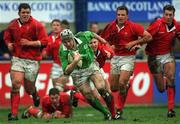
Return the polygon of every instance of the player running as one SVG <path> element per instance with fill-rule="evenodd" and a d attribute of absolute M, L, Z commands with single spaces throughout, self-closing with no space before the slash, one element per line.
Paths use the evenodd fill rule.
<path fill-rule="evenodd" d="M 110 120 L 111 116 L 107 110 L 105 109 L 97 98 L 95 98 L 89 85 L 89 80 L 92 80 L 99 93 L 104 99 L 108 105 L 111 103 L 112 97 L 109 93 L 105 88 L 105 83 L 103 78 L 100 72 L 99 67 L 93 62 L 95 61 L 94 54 L 93 50 L 89 47 L 89 44 L 92 39 L 93 38 L 97 38 L 100 42 L 105 43 L 106 43 L 106 41 L 96 34 L 93 33 L 88 31 L 84 32 L 80 32 L 78 33 L 74 36 L 72 32 L 71 31 L 67 29 L 62 31 L 61 36 L 63 44 L 60 49 L 59 55 L 62 63 L 62 67 L 64 71 L 64 74 L 72 76 L 74 84 L 76 85 L 82 94 L 83 94 L 90 105 L 104 114 L 105 118 L 106 119 Z M 72 58 L 72 60 L 69 59 Z"/>

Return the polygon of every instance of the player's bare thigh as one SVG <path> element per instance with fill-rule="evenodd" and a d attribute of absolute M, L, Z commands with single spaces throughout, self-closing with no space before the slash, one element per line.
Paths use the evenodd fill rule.
<path fill-rule="evenodd" d="M 104 88 L 105 88 L 105 82 L 101 73 L 97 72 L 99 73 L 96 73 L 92 75 L 91 76 L 90 78 L 94 84 L 97 89 Z"/>
<path fill-rule="evenodd" d="M 83 83 L 82 84 L 82 85 L 78 87 L 78 88 L 83 95 L 84 96 L 89 99 L 92 99 L 90 98 L 94 97 L 92 91 L 90 87 L 90 85 L 88 81 L 87 81 Z"/>
<path fill-rule="evenodd" d="M 175 84 L 171 84 L 174 83 L 175 75 L 175 62 L 173 61 L 171 62 L 169 62 L 164 65 L 164 70 L 165 76 L 167 80 L 168 85 L 170 85 L 170 86 Z"/>
<path fill-rule="evenodd" d="M 119 88 L 119 74 L 110 74 L 110 86 L 112 91 L 117 90 L 119 90 L 118 86 Z"/>
<path fill-rule="evenodd" d="M 117 90 L 118 88 L 118 86 L 127 84 L 130 77 L 131 76 L 134 69 L 135 56 L 117 56 L 113 57 L 113 58 L 111 62 L 111 70 L 110 79 L 111 89 L 113 90 Z"/>

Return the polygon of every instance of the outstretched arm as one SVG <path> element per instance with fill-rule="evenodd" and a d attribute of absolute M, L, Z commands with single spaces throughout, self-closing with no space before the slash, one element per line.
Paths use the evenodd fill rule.
<path fill-rule="evenodd" d="M 103 38 L 95 33 L 92 34 L 94 34 L 94 38 L 95 38 L 102 43 L 105 44 L 108 42 Z"/>
<path fill-rule="evenodd" d="M 142 37 L 137 40 L 130 42 L 127 44 L 126 44 L 125 48 L 126 48 L 131 51 L 131 47 L 132 48 L 137 45 L 142 45 L 147 43 L 151 41 L 152 39 L 152 37 L 150 33 L 146 31 L 144 31 L 143 36 L 144 37 Z"/>

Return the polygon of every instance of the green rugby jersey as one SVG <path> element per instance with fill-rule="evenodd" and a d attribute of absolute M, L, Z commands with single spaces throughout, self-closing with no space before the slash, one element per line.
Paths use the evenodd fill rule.
<path fill-rule="evenodd" d="M 87 68 L 91 65 L 90 64 L 94 61 L 94 53 L 90 46 L 89 45 L 90 41 L 94 38 L 94 34 L 93 33 L 89 31 L 84 31 L 86 32 L 80 32 L 76 34 L 74 38 L 77 44 L 77 49 L 73 51 L 77 51 L 81 54 L 82 58 L 82 67 L 81 67 L 82 69 Z M 74 50 L 67 50 L 67 49 L 63 44 L 60 46 L 59 53 L 59 57 L 61 61 L 63 70 L 65 70 L 68 64 L 71 64 L 69 63 L 68 62 L 68 55 L 70 51 L 70 53 Z"/>

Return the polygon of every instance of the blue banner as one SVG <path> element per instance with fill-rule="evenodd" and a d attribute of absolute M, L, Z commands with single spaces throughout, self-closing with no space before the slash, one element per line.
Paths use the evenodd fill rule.
<path fill-rule="evenodd" d="M 124 5 L 128 7 L 129 11 L 129 19 L 133 21 L 140 22 L 148 22 L 152 21 L 155 17 L 158 17 L 162 15 L 164 5 L 168 4 L 172 4 L 172 0 L 88 0 L 88 22 L 96 21 L 99 22 L 109 22 L 115 19 L 116 17 L 116 8 L 119 6 Z"/>

